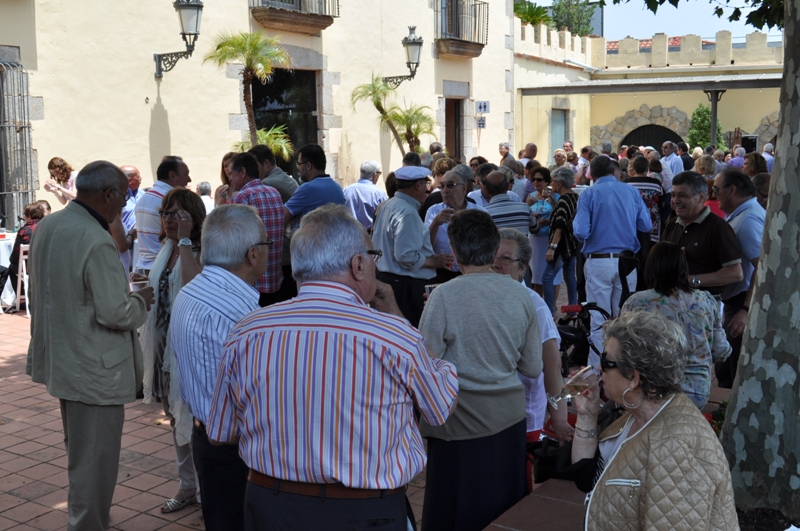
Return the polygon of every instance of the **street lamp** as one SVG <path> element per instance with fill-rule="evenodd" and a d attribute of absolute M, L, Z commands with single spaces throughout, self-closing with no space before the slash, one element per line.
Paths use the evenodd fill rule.
<path fill-rule="evenodd" d="M 397 88 L 403 81 L 413 79 L 419 66 L 423 39 L 415 34 L 416 26 L 409 26 L 409 35 L 402 40 L 402 43 L 405 48 L 407 59 L 407 66 L 410 72 L 409 76 L 402 76 L 386 77 L 382 79 L 385 83 L 393 88 Z"/>
<path fill-rule="evenodd" d="M 194 45 L 200 33 L 200 27 L 203 5 L 201 0 L 175 0 L 173 6 L 178 13 L 181 25 L 181 35 L 186 45 L 186 51 L 163 54 L 154 54 L 154 58 L 156 65 L 155 78 L 161 78 L 164 72 L 172 70 L 179 59 L 184 58 L 189 58 L 192 54 L 194 49 Z"/>

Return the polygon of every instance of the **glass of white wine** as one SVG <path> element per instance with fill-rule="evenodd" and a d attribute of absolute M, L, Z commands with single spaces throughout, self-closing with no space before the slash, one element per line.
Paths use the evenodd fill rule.
<path fill-rule="evenodd" d="M 559 409 L 559 403 L 563 400 L 577 396 L 581 394 L 586 390 L 598 384 L 600 377 L 599 373 L 593 366 L 586 366 L 567 380 L 559 395 L 555 396 L 548 395 L 548 403 L 555 409 Z"/>

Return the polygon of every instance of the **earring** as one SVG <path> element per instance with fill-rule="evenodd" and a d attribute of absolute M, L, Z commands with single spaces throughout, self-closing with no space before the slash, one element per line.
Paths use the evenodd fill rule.
<path fill-rule="evenodd" d="M 626 401 L 625 397 L 626 393 L 632 391 L 632 388 L 628 388 L 623 392 L 622 397 L 622 401 L 624 406 L 629 409 L 636 409 L 640 406 L 644 399 L 644 395 L 641 396 L 639 400 L 636 404 L 631 404 Z"/>

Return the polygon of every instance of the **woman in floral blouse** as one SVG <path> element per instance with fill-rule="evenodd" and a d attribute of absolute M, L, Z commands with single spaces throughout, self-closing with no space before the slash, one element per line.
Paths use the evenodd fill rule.
<path fill-rule="evenodd" d="M 707 404 L 710 393 L 712 364 L 727 358 L 731 351 L 723 328 L 720 307 L 717 301 L 706 291 L 691 289 L 688 280 L 688 267 L 684 253 L 677 244 L 661 241 L 650 250 L 645 269 L 645 279 L 650 289 L 633 294 L 624 304 L 621 313 L 638 310 L 658 312 L 680 325 L 687 339 L 688 348 L 686 354 L 687 358 L 682 389 L 685 394 L 701 409 Z"/>

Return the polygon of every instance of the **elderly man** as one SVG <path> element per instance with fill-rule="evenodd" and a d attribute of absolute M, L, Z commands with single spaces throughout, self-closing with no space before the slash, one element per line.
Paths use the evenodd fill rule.
<path fill-rule="evenodd" d="M 201 199 L 205 208 L 207 215 L 213 210 L 215 206 L 214 201 L 211 196 L 211 186 L 209 182 L 204 181 L 197 184 L 197 192 Z"/>
<path fill-rule="evenodd" d="M 724 326 L 733 350 L 730 357 L 717 365 L 716 370 L 719 386 L 731 389 L 736 372 L 744 328 L 747 322 L 749 309 L 755 282 L 755 278 L 761 247 L 762 237 L 766 214 L 765 210 L 759 203 L 756 197 L 756 186 L 747 175 L 737 169 L 728 168 L 716 176 L 713 188 L 719 202 L 720 209 L 726 214 L 726 219 L 735 233 L 741 249 L 742 280 L 725 286 L 720 296 L 724 304 Z"/>
<path fill-rule="evenodd" d="M 186 187 L 191 180 L 189 174 L 189 168 L 179 156 L 164 156 L 156 171 L 157 180 L 154 184 L 138 201 L 135 208 L 137 235 L 139 243 L 139 254 L 136 266 L 141 274 L 148 274 L 161 247 L 161 242 L 159 238 L 162 228 L 161 217 L 159 213 L 164 195 L 174 187 Z"/>
<path fill-rule="evenodd" d="M 298 151 L 297 168 L 304 183 L 284 205 L 284 217 L 286 225 L 291 224 L 296 228 L 299 224 L 299 220 L 302 216 L 318 207 L 329 203 L 344 204 L 345 200 L 341 187 L 325 172 L 327 161 L 323 148 L 316 144 L 307 144 Z"/>
<path fill-rule="evenodd" d="M 372 226 L 377 206 L 388 199 L 385 192 L 376 186 L 377 181 L 382 173 L 380 163 L 374 160 L 367 160 L 360 165 L 360 177 L 359 181 L 345 188 L 343 192 L 346 206 L 350 209 L 356 219 L 369 231 Z"/>
<path fill-rule="evenodd" d="M 534 143 L 527 143 L 521 157 L 518 162 L 519 162 L 524 166 L 531 160 L 535 159 L 538 153 L 538 146 Z"/>
<path fill-rule="evenodd" d="M 684 165 L 682 159 L 676 154 L 677 148 L 676 144 L 670 141 L 664 141 L 661 150 L 663 156 L 661 159 L 662 167 L 669 168 L 671 176 L 674 176 L 684 171 Z"/>
<path fill-rule="evenodd" d="M 764 145 L 762 155 L 765 159 L 767 163 L 767 169 L 769 173 L 772 173 L 774 162 L 774 147 L 772 143 L 768 143 Z"/>
<path fill-rule="evenodd" d="M 417 326 L 424 306 L 424 287 L 436 274 L 436 269 L 448 269 L 454 260 L 450 253 L 435 254 L 431 242 L 429 232 L 419 217 L 418 210 L 426 196 L 426 190 L 429 179 L 429 170 L 415 166 L 404 166 L 395 171 L 397 190 L 396 195 L 383 204 L 375 220 L 373 227 L 373 237 L 376 247 L 383 252 L 384 260 L 378 264 L 378 279 L 390 285 L 401 311 L 413 326 Z"/>
<path fill-rule="evenodd" d="M 497 165 L 490 163 L 485 163 L 480 165 L 475 173 L 478 179 L 477 182 L 478 188 L 468 193 L 467 197 L 476 204 L 484 208 L 489 204 L 491 197 L 486 189 L 485 182 L 486 177 L 491 173 L 499 170 Z M 513 201 L 518 202 L 522 201 L 519 195 L 513 191 L 507 190 L 508 197 Z"/>
<path fill-rule="evenodd" d="M 129 199 L 127 200 L 126 205 L 123 209 L 122 214 L 122 221 L 126 234 L 136 227 L 136 217 L 135 208 L 138 200 L 143 194 L 140 190 L 141 181 L 142 179 L 139 171 L 135 166 L 127 165 L 119 168 L 125 175 L 128 180 Z"/>
<path fill-rule="evenodd" d="M 489 202 L 484 207 L 498 227 L 507 227 L 514 228 L 526 235 L 538 229 L 538 223 L 531 209 L 524 203 L 512 199 L 508 190 L 509 180 L 508 176 L 500 171 L 492 171 L 482 181 L 482 190 L 489 197 Z"/>
<path fill-rule="evenodd" d="M 69 531 L 108 529 L 110 509 L 118 472 L 125 403 L 133 402 L 142 377 L 142 355 L 136 331 L 144 322 L 154 300 L 152 287 L 130 293 L 127 275 L 120 263 L 118 249 L 108 231 L 109 225 L 122 211 L 128 191 L 128 181 L 119 168 L 106 161 L 95 161 L 82 168 L 76 181 L 77 195 L 64 209 L 46 217 L 40 222 L 32 238 L 30 252 L 31 334 L 26 370 L 33 382 L 46 384 L 48 393 L 59 399 L 66 446 L 69 484 Z"/>
<path fill-rule="evenodd" d="M 740 169 L 742 169 L 744 165 L 744 157 L 746 154 L 746 150 L 742 147 L 735 147 L 733 151 L 733 156 L 728 162 L 728 166 Z"/>
<path fill-rule="evenodd" d="M 574 151 L 574 145 L 572 141 L 568 140 L 564 141 L 562 146 L 564 151 L 568 154 L 573 151 Z"/>
<path fill-rule="evenodd" d="M 195 419 L 191 442 L 193 459 L 203 497 L 202 510 L 206 531 L 235 531 L 244 529 L 244 501 L 248 467 L 240 457 L 237 445 L 213 445 L 209 441 L 205 427 L 209 419 L 214 386 L 218 378 L 218 368 L 226 338 L 234 324 L 247 314 L 259 308 L 259 293 L 253 286 L 265 272 L 272 243 L 257 212 L 251 206 L 232 204 L 218 207 L 207 217 L 203 226 L 202 249 L 203 271 L 182 288 L 175 301 L 170 324 L 170 335 L 179 369 L 179 378 L 182 398 Z"/>
<path fill-rule="evenodd" d="M 263 307 L 281 301 L 278 292 L 283 281 L 282 258 L 284 226 L 283 212 L 284 208 L 277 190 L 264 184 L 259 178 L 258 164 L 254 156 L 248 153 L 240 153 L 233 158 L 230 163 L 230 184 L 236 193 L 233 197 L 232 203 L 249 205 L 255 208 L 261 219 L 269 237 L 273 244 L 269 246 L 267 267 L 262 277 L 254 286 L 260 292 L 259 305 Z"/>
<path fill-rule="evenodd" d="M 298 188 L 298 184 L 296 180 L 284 172 L 281 168 L 276 165 L 276 158 L 270 148 L 264 145 L 256 145 L 247 151 L 256 158 L 259 168 L 259 179 L 266 185 L 276 189 L 279 193 L 283 202 L 286 203 L 294 194 Z"/>
<path fill-rule="evenodd" d="M 661 240 L 675 243 L 684 249 L 689 268 L 690 282 L 695 289 L 703 289 L 718 297 L 723 291 L 724 286 L 742 281 L 743 277 L 740 247 L 733 229 L 719 216 L 712 215 L 709 207 L 705 206 L 708 190 L 707 182 L 703 176 L 695 172 L 682 172 L 673 179 L 672 206 L 678 216 L 668 221 L 662 233 Z"/>
<path fill-rule="evenodd" d="M 298 296 L 292 301 L 253 312 L 232 327 L 221 362 L 207 430 L 210 440 L 230 443 L 239 440 L 239 453 L 250 470 L 245 496 L 245 529 L 311 529 L 320 531 L 372 527 L 389 530 L 406 531 L 408 523 L 404 488 L 426 463 L 425 451 L 414 415 L 415 408 L 428 423 L 442 425 L 456 405 L 457 383 L 453 365 L 427 353 L 422 336 L 403 319 L 387 285 L 375 281 L 375 263 L 381 256 L 364 230 L 344 206 L 327 205 L 305 216 L 292 242 L 293 274 L 301 286 Z"/>
<path fill-rule="evenodd" d="M 592 174 L 598 177 L 593 185 L 582 193 L 573 222 L 574 236 L 583 243 L 582 252 L 585 256 L 584 273 L 586 281 L 586 300 L 597 304 L 612 316 L 618 314 L 622 287 L 618 260 L 622 251 L 638 252 L 640 247 L 636 231 L 649 232 L 652 228 L 650 214 L 637 189 L 616 179 L 613 174 L 614 168 L 612 159 L 600 155 L 591 161 Z M 590 341 L 595 348 L 600 349 L 602 345 L 602 330 L 600 325 L 605 321 L 599 312 L 593 312 Z M 636 291 L 637 275 L 634 270 L 626 279 L 631 292 Z M 592 366 L 598 366 L 600 362 L 599 353 L 590 348 L 589 361 Z"/>

